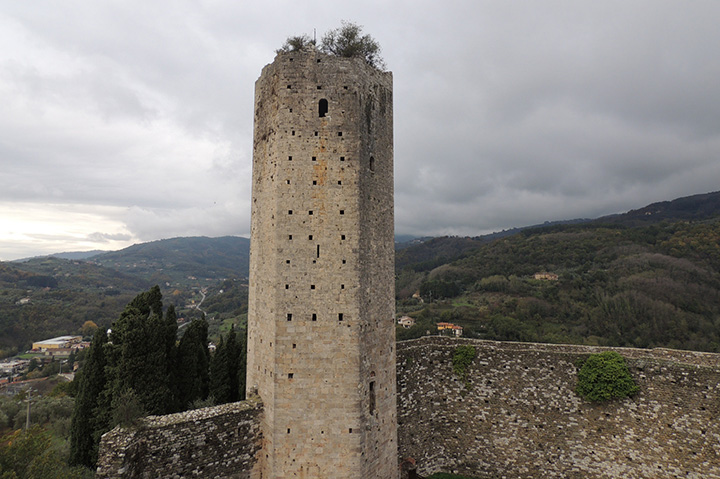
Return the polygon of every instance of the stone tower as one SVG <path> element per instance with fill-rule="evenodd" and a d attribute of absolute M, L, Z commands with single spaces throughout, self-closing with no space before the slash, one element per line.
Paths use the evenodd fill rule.
<path fill-rule="evenodd" d="M 312 49 L 279 54 L 256 81 L 248 334 L 248 358 L 247 381 L 249 392 L 256 388 L 264 404 L 263 447 L 255 477 L 270 478 L 397 479 L 397 441 L 394 311 L 393 129 L 392 74 L 381 72 L 359 59 L 329 56 Z"/>

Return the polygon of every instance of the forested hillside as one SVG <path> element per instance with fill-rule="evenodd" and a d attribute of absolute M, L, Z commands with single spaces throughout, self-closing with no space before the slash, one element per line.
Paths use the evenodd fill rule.
<path fill-rule="evenodd" d="M 435 322 L 448 321 L 464 326 L 466 336 L 494 339 L 644 347 L 660 346 L 720 352 L 720 221 L 716 219 L 691 223 L 665 221 L 647 226 L 627 227 L 621 224 L 564 225 L 527 230 L 516 235 L 479 245 L 471 251 L 464 251 L 461 258 L 426 271 L 427 260 L 405 265 L 398 273 L 399 310 L 416 318 L 419 323 L 410 330 L 398 329 L 399 338 L 412 337 L 436 330 Z M 534 279 L 534 273 L 556 273 L 557 279 Z M 419 290 L 424 303 L 409 297 Z"/>

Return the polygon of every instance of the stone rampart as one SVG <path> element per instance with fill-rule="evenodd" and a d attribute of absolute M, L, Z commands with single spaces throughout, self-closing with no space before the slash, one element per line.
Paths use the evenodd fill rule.
<path fill-rule="evenodd" d="M 690 478 L 697 479 L 720 478 L 720 355 L 661 349 L 649 350 L 484 341 L 429 337 L 398 343 L 398 412 L 400 457 L 414 457 L 421 475 L 442 471 L 455 472 L 481 478 Z M 634 398 L 602 404 L 584 402 L 574 393 L 578 361 L 590 354 L 612 348 L 626 358 L 632 375 L 641 389 Z M 453 373 L 452 358 L 455 348 L 462 344 L 474 344 L 478 354 L 469 369 L 469 388 Z"/>
<path fill-rule="evenodd" d="M 261 441 L 260 424 L 262 405 L 259 401 L 249 400 L 241 402 L 163 416 L 151 416 L 141 419 L 137 426 L 129 428 L 116 428 L 103 435 L 100 447 L 100 455 L 96 478 L 130 479 L 189 478 L 248 479 Z"/>

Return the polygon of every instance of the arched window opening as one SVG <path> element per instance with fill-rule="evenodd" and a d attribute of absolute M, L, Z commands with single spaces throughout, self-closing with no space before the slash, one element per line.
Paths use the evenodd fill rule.
<path fill-rule="evenodd" d="M 328 103 L 327 99 L 320 99 L 319 104 L 319 117 L 326 117 L 326 116 L 328 112 Z"/>

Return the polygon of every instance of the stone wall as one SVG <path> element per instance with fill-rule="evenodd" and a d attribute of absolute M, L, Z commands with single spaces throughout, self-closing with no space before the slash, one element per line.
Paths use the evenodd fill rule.
<path fill-rule="evenodd" d="M 603 404 L 586 403 L 574 394 L 578 361 L 589 354 L 609 349 L 578 346 L 496 342 L 430 337 L 398 343 L 398 410 L 400 457 L 414 457 L 421 475 L 442 471 L 462 473 L 482 478 L 720 478 L 720 355 L 682 351 L 612 348 L 627 359 L 631 373 L 641 389 L 635 398 Z M 452 372 L 452 354 L 460 344 L 474 344 L 478 354 L 470 367 L 469 389 Z"/>
<path fill-rule="evenodd" d="M 169 415 L 144 417 L 137 426 L 132 428 L 116 428 L 103 435 L 100 447 L 100 456 L 96 477 L 129 479 L 192 478 L 242 479 L 249 478 L 261 440 L 260 423 L 262 404 L 257 401 L 250 400 L 241 402 Z"/>

